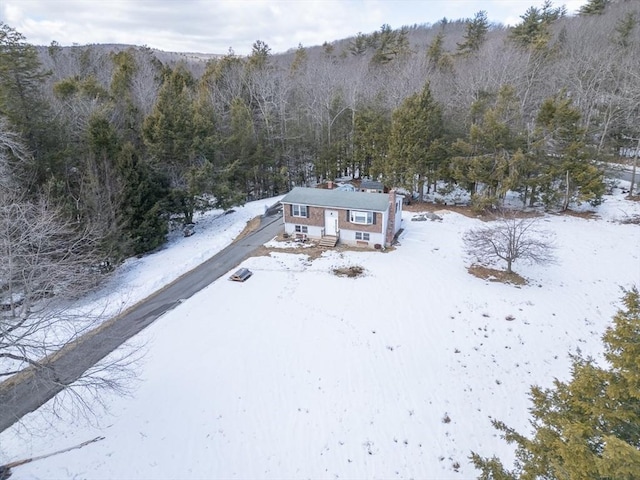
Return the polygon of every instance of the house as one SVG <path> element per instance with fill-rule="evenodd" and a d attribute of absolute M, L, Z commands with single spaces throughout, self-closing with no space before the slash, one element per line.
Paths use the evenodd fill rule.
<path fill-rule="evenodd" d="M 336 190 L 345 191 L 356 191 L 356 189 L 353 184 L 347 183 L 339 183 L 335 188 Z"/>
<path fill-rule="evenodd" d="M 363 180 L 360 185 L 360 192 L 379 193 L 384 193 L 384 183 L 377 181 L 371 181 Z"/>
<path fill-rule="evenodd" d="M 286 233 L 297 238 L 321 240 L 322 245 L 334 246 L 338 242 L 358 246 L 377 248 L 389 246 L 401 226 L 403 196 L 392 191 L 387 194 L 296 187 L 282 199 L 284 224 Z"/>

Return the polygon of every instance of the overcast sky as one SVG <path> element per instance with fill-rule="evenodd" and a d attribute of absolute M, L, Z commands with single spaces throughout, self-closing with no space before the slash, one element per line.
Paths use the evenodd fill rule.
<path fill-rule="evenodd" d="M 299 45 L 312 46 L 352 36 L 359 32 L 371 33 L 386 23 L 395 29 L 405 25 L 433 23 L 445 17 L 449 19 L 468 18 L 485 9 L 491 22 L 514 25 L 529 6 L 541 6 L 544 0 L 228 0 L 0 0 L 0 20 L 26 36 L 28 42 L 37 45 L 48 45 L 54 40 L 63 46 L 75 44 L 110 43 L 142 45 L 167 51 L 225 54 L 231 48 L 238 54 L 248 54 L 255 40 L 261 40 L 268 44 L 273 53 L 280 53 Z M 565 5 L 570 15 L 588 0 L 557 0 L 554 5 Z"/>

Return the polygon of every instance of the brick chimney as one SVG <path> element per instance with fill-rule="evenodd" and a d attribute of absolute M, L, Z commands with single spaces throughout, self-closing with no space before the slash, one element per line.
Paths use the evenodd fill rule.
<path fill-rule="evenodd" d="M 394 237 L 395 232 L 396 210 L 396 193 L 395 189 L 389 190 L 389 211 L 387 227 L 386 236 L 385 241 L 386 245 L 391 245 Z"/>

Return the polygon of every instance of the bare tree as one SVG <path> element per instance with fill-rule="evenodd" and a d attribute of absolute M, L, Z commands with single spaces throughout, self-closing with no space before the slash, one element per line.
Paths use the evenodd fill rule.
<path fill-rule="evenodd" d="M 73 302 L 96 286 L 101 276 L 97 251 L 97 238 L 89 231 L 80 229 L 44 198 L 27 199 L 12 182 L 10 160 L 27 161 L 29 155 L 17 135 L 0 119 L 0 171 L 4 175 L 0 186 L 0 297 L 0 380 L 29 366 L 42 367 L 46 358 L 77 338 L 92 325 L 91 315 L 75 310 Z"/>
<path fill-rule="evenodd" d="M 553 262 L 555 258 L 553 254 L 554 246 L 552 233 L 538 228 L 539 217 L 525 218 L 519 218 L 509 213 L 501 212 L 489 226 L 469 231 L 464 235 L 464 242 L 468 254 L 477 258 L 480 263 L 486 263 L 501 259 L 507 263 L 506 273 L 512 273 L 512 263 L 520 259 L 539 264 L 545 264 Z"/>
<path fill-rule="evenodd" d="M 27 201 L 14 191 L 2 189 L 0 193 L 0 305 L 0 377 L 8 376 L 28 366 L 42 367 L 46 357 L 62 348 L 88 328 L 91 323 L 79 312 L 73 315 L 73 301 L 87 292 L 96 285 L 99 275 L 95 245 L 97 241 L 86 231 L 77 231 L 76 226 L 67 221 L 45 200 Z"/>

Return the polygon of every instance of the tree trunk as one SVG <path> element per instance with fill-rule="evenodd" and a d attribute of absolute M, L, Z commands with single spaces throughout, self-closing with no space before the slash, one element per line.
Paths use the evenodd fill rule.
<path fill-rule="evenodd" d="M 565 189 L 565 193 L 562 210 L 565 211 L 568 209 L 570 188 L 569 183 L 570 179 L 569 172 L 567 169 L 566 174 L 566 180 L 565 178 L 566 184 Z"/>
<path fill-rule="evenodd" d="M 633 197 L 634 186 L 636 178 L 637 163 L 640 151 L 640 139 L 639 137 L 638 142 L 638 143 L 635 150 L 634 157 L 633 167 L 629 193 L 629 197 Z"/>

